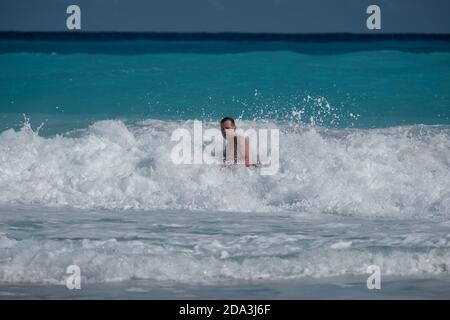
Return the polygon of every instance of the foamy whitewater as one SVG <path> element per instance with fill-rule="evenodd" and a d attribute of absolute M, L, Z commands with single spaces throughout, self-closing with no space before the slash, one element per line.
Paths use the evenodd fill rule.
<path fill-rule="evenodd" d="M 137 41 L 110 42 L 38 42 L 0 42 L 0 298 L 17 297 L 114 297 L 257 298 L 340 297 L 366 297 L 378 294 L 366 289 L 367 269 L 371 264 L 381 267 L 382 289 L 378 295 L 404 297 L 411 292 L 417 297 L 449 298 L 450 276 L 450 46 L 449 42 L 329 43 L 167 42 L 163 41 Z M 175 129 L 183 128 L 192 133 L 195 119 L 202 121 L 204 130 L 217 127 L 222 116 L 234 116 L 240 129 L 280 129 L 279 170 L 275 175 L 261 175 L 258 169 L 237 168 L 225 171 L 220 165 L 175 165 L 171 159 L 171 149 L 178 143 L 170 140 Z M 65 288 L 68 265 L 80 266 L 82 289 L 72 291 Z M 138 48 L 137 54 L 126 48 Z"/>
<path fill-rule="evenodd" d="M 193 121 L 171 121 L 147 120 L 127 125 L 118 120 L 97 121 L 86 129 L 48 138 L 42 137 L 27 124 L 19 131 L 9 129 L 0 134 L 0 148 L 1 154 L 0 203 L 88 209 L 174 209 L 220 211 L 273 212 L 289 210 L 311 213 L 329 213 L 339 215 L 404 217 L 450 217 L 450 128 L 446 126 L 412 126 L 381 129 L 324 129 L 308 126 L 294 126 L 271 123 L 239 122 L 239 128 L 277 128 L 281 129 L 280 144 L 280 169 L 277 174 L 267 176 L 242 168 L 231 172 L 216 165 L 176 165 L 170 158 L 171 150 L 177 143 L 171 141 L 171 133 L 178 128 L 184 128 L 192 132 Z M 205 123 L 204 128 L 217 128 L 217 123 Z"/>
<path fill-rule="evenodd" d="M 46 138 L 40 136 L 27 122 L 19 131 L 10 129 L 0 133 L 0 198 L 2 220 L 7 232 L 0 236 L 0 280 L 5 283 L 63 283 L 66 265 L 75 264 L 81 266 L 86 283 L 138 279 L 210 283 L 244 280 L 277 280 L 357 274 L 365 274 L 368 264 L 380 265 L 385 275 L 432 275 L 447 274 L 450 263 L 450 129 L 446 126 L 412 126 L 381 129 L 332 129 L 241 121 L 239 127 L 280 127 L 280 172 L 272 176 L 265 176 L 244 168 L 230 172 L 213 165 L 174 165 L 170 158 L 170 150 L 176 143 L 170 141 L 171 132 L 178 127 L 192 130 L 193 121 L 176 121 L 147 120 L 127 124 L 118 120 L 97 121 L 86 129 Z M 206 123 L 205 128 L 217 126 L 217 123 Z"/>

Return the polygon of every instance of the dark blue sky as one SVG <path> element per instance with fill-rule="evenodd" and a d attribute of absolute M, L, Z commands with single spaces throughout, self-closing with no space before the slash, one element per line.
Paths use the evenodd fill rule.
<path fill-rule="evenodd" d="M 0 31 L 66 31 L 66 7 L 71 4 L 80 5 L 82 14 L 81 21 L 82 31 L 111 31 L 198 32 L 263 32 L 286 33 L 335 32 L 381 32 L 366 30 L 366 8 L 371 4 L 380 5 L 382 15 L 382 33 L 450 33 L 450 0 L 288 0 L 0 0 Z"/>

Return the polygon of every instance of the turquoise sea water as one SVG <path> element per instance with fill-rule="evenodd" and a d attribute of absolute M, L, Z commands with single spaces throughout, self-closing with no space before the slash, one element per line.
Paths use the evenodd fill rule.
<path fill-rule="evenodd" d="M 1 111 L 8 114 L 37 113 L 57 117 L 91 116 L 96 119 L 114 117 L 132 117 L 160 119 L 192 119 L 215 120 L 226 114 L 245 119 L 266 118 L 298 121 L 291 112 L 305 109 L 301 122 L 308 122 L 312 115 L 325 126 L 344 127 L 381 127 L 412 124 L 450 124 L 450 43 L 443 41 L 406 41 L 393 44 L 389 42 L 371 43 L 280 43 L 200 41 L 157 41 L 143 40 L 111 42 L 40 42 L 24 44 L 20 42 L 3 40 L 0 47 L 4 52 L 0 57 L 0 101 Z M 324 110 L 330 106 L 333 110 Z M 2 121 L 3 129 L 7 125 Z"/>
<path fill-rule="evenodd" d="M 339 297 L 339 288 L 345 288 L 344 297 L 419 297 L 448 298 L 450 256 L 450 42 L 442 40 L 284 42 L 280 41 L 157 40 L 85 41 L 36 40 L 30 41 L 1 39 L 0 48 L 0 297 L 71 297 L 64 287 L 65 269 L 70 264 L 80 265 L 84 289 L 76 293 L 78 298 L 132 297 L 145 298 L 189 297 L 193 298 L 220 297 L 265 298 L 275 297 L 308 298 L 308 291 L 299 287 L 306 285 L 317 299 Z M 215 128 L 223 115 L 237 117 L 239 128 L 280 128 L 280 168 L 276 175 L 264 176 L 242 167 L 227 173 L 216 166 L 178 166 L 170 161 L 171 135 L 176 128 L 192 129 L 194 119 L 202 120 L 206 128 Z M 373 296 L 364 286 L 368 265 L 379 265 L 390 289 Z"/>

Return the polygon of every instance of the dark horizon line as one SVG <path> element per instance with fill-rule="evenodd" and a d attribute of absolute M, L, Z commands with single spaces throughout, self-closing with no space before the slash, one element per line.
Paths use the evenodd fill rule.
<path fill-rule="evenodd" d="M 103 41 L 138 40 L 189 40 L 187 41 L 204 40 L 235 41 L 281 41 L 298 42 L 307 41 L 318 42 L 341 41 L 356 41 L 403 40 L 439 40 L 450 41 L 450 33 L 343 33 L 339 32 L 333 33 L 261 33 L 239 32 L 158 32 L 112 31 L 0 31 L 0 40 L 60 40 Z"/>

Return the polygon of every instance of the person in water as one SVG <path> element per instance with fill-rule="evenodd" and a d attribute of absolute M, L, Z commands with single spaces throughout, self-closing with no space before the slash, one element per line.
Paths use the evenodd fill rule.
<path fill-rule="evenodd" d="M 249 139 L 239 135 L 236 133 L 236 129 L 235 120 L 230 117 L 224 117 L 220 122 L 222 136 L 223 136 L 226 142 L 226 147 L 224 148 L 223 159 L 224 164 L 238 164 L 238 159 L 244 159 L 244 163 L 246 167 L 255 166 L 255 163 L 252 155 L 250 149 Z M 227 156 L 227 149 L 230 153 L 234 153 L 234 156 L 230 155 Z"/>

